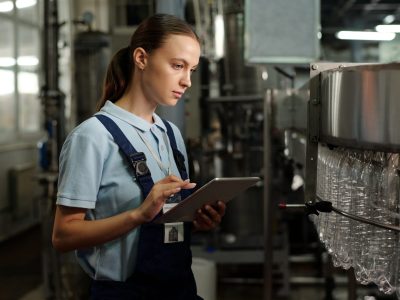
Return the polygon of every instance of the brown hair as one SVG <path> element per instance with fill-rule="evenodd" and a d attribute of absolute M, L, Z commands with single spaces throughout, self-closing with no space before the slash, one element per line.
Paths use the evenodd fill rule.
<path fill-rule="evenodd" d="M 184 35 L 192 37 L 199 41 L 199 39 L 188 23 L 174 16 L 165 14 L 156 14 L 144 20 L 138 27 L 132 35 L 129 46 L 121 49 L 115 53 L 108 67 L 103 86 L 103 94 L 97 105 L 97 109 L 100 110 L 107 100 L 114 102 L 123 96 L 130 82 L 134 70 L 134 66 L 132 58 L 133 52 L 136 48 L 141 47 L 149 54 L 154 50 L 161 47 L 163 43 L 169 35 L 173 34 Z"/>

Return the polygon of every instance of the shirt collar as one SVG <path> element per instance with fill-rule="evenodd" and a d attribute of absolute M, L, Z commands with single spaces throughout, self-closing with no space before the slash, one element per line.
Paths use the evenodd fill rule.
<path fill-rule="evenodd" d="M 155 125 L 161 129 L 166 133 L 166 128 L 161 118 L 155 113 L 153 113 L 153 117 L 154 123 L 152 124 L 148 122 L 142 118 L 116 105 L 112 102 L 108 100 L 105 104 L 100 111 L 107 113 L 126 122 L 140 130 L 144 132 L 149 131 Z"/>

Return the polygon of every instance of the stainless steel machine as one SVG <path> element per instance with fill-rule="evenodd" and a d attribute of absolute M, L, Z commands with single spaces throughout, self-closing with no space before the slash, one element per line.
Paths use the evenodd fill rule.
<path fill-rule="evenodd" d="M 336 64 L 316 63 L 311 65 L 310 98 L 308 105 L 307 147 L 306 158 L 306 181 L 305 198 L 307 209 L 314 208 L 319 215 L 312 217 L 320 237 L 332 259 L 335 266 L 350 269 L 350 276 L 354 276 L 360 284 L 374 283 L 382 293 L 400 295 L 399 290 L 399 217 L 400 198 L 399 169 L 400 134 L 397 127 L 398 121 L 397 114 L 400 110 L 399 92 L 400 64 Z M 356 285 L 353 277 L 349 286 L 349 299 L 356 299 Z"/>

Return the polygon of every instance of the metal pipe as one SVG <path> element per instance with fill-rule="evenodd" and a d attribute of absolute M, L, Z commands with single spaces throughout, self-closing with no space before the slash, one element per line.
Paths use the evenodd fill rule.
<path fill-rule="evenodd" d="M 337 213 L 348 218 L 364 223 L 375 226 L 381 228 L 390 230 L 398 232 L 400 232 L 400 227 L 398 226 L 394 226 L 389 224 L 385 224 L 371 220 L 361 217 L 345 212 L 333 206 L 332 205 L 332 210 Z"/>
<path fill-rule="evenodd" d="M 64 97 L 66 96 L 59 90 L 59 73 L 58 60 L 59 54 L 58 49 L 59 29 L 61 25 L 58 21 L 58 12 L 57 1 L 53 0 L 44 0 L 44 8 L 43 53 L 42 57 L 43 61 L 44 71 L 43 69 L 44 84 L 41 89 L 40 97 L 41 97 L 44 110 L 45 127 L 49 134 L 49 138 L 51 142 L 56 144 L 57 151 L 54 153 L 50 153 L 50 156 L 55 156 L 57 161 L 65 135 Z M 53 126 L 54 121 L 57 121 L 57 127 Z M 51 171 L 57 171 L 57 167 L 56 169 L 51 169 Z M 52 128 L 56 130 L 56 132 L 52 132 Z"/>
<path fill-rule="evenodd" d="M 58 21 L 58 9 L 56 0 L 44 0 L 44 10 L 43 50 L 44 82 L 40 95 L 44 111 L 44 125 L 48 134 L 48 151 L 50 163 L 46 170 L 37 176 L 39 181 L 45 188 L 45 195 L 40 206 L 42 239 L 43 241 L 42 253 L 43 259 L 42 263 L 45 299 L 53 299 L 58 300 L 62 299 L 62 283 L 59 260 L 59 256 L 51 246 L 51 233 L 53 221 L 53 213 L 52 209 L 55 202 L 58 165 L 58 158 L 65 134 L 64 100 L 65 96 L 59 89 L 58 46 L 59 30 L 60 24 Z"/>
<path fill-rule="evenodd" d="M 274 218 L 273 215 L 273 202 L 271 198 L 272 167 L 271 158 L 271 132 L 272 114 L 271 109 L 272 95 L 272 91 L 268 89 L 264 102 L 264 300 L 272 300 L 272 282 L 273 248 L 273 226 L 272 222 Z"/>
<path fill-rule="evenodd" d="M 45 2 L 45 6 L 47 4 L 47 12 L 45 19 L 47 23 L 45 29 L 48 35 L 48 42 L 45 46 L 47 50 L 48 59 L 46 68 L 47 74 L 46 79 L 46 83 L 51 90 L 58 90 L 59 85 L 58 84 L 59 72 L 58 63 L 53 63 L 58 61 L 58 31 L 59 27 L 58 20 L 58 12 L 56 0 L 50 0 Z"/>
<path fill-rule="evenodd" d="M 385 224 L 378 222 L 362 217 L 343 211 L 333 206 L 332 205 L 332 209 L 334 212 L 351 219 L 364 223 L 375 226 L 381 228 L 391 230 L 398 232 L 400 232 L 400 227 L 388 224 Z M 319 201 L 324 201 L 318 196 L 315 198 Z"/>
<path fill-rule="evenodd" d="M 345 217 L 364 223 L 384 229 L 400 232 L 400 227 L 389 224 L 386 224 L 382 223 L 362 217 L 344 211 L 337 208 L 338 207 L 331 206 L 332 211 Z M 280 204 L 279 207 L 282 208 L 302 208 L 300 207 L 306 208 L 306 204 Z M 321 202 L 329 202 L 322 200 L 319 196 L 315 196 L 316 199 Z M 323 213 L 331 213 L 327 211 Z"/>

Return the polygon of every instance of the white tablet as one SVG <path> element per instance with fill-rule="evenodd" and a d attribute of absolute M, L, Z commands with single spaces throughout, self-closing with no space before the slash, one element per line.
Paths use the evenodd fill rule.
<path fill-rule="evenodd" d="M 236 177 L 232 178 L 215 178 L 204 185 L 191 195 L 164 214 L 152 221 L 156 223 L 183 222 L 184 221 L 193 221 L 196 211 L 203 206 L 207 204 L 212 205 L 216 204 L 218 201 L 222 201 L 226 203 L 234 198 L 239 194 L 260 181 L 260 177 Z"/>

